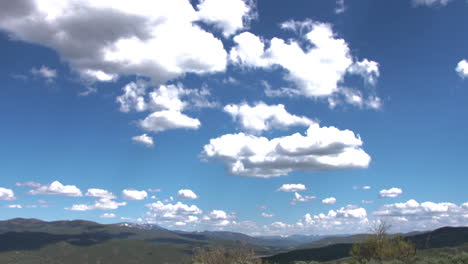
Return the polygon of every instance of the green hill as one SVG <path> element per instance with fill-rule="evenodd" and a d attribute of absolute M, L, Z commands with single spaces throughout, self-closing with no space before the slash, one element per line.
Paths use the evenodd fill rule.
<path fill-rule="evenodd" d="M 327 238 L 311 243 L 312 247 L 310 248 L 293 250 L 288 252 L 277 254 L 263 259 L 271 263 L 286 264 L 292 263 L 295 261 L 327 261 L 336 260 L 342 258 L 349 257 L 349 252 L 353 243 L 361 241 L 367 235 L 356 235 L 354 236 Z M 411 241 L 419 249 L 428 249 L 463 246 L 468 243 L 468 227 L 444 227 L 430 232 L 420 233 L 414 235 L 414 232 L 409 235 L 404 236 L 406 240 Z M 330 244 L 326 246 L 319 247 L 320 244 L 333 243 L 333 241 L 347 241 L 347 243 L 342 243 Z"/>
<path fill-rule="evenodd" d="M 213 247 L 218 246 L 235 247 L 237 242 L 233 240 L 196 236 L 188 234 L 181 234 L 155 226 L 144 226 L 138 227 L 134 225 L 118 224 L 104 225 L 93 222 L 80 220 L 47 222 L 35 219 L 18 219 L 0 221 L 0 263 L 72 263 L 143 263 L 159 264 L 172 263 L 183 263 L 191 258 L 192 250 L 197 247 Z M 272 252 L 260 247 L 251 245 L 253 249 L 260 254 L 267 254 Z"/>
<path fill-rule="evenodd" d="M 62 263 L 79 264 L 84 263 L 117 264 L 121 263 L 158 264 L 174 263 L 181 264 L 190 260 L 194 248 L 201 247 L 223 247 L 230 248 L 237 247 L 240 241 L 244 242 L 259 255 L 271 255 L 263 259 L 273 263 L 283 264 L 301 260 L 306 261 L 330 261 L 342 258 L 348 257 L 352 243 L 360 241 L 367 235 L 361 235 L 334 237 L 329 237 L 306 244 L 311 248 L 302 248 L 274 255 L 275 252 L 283 251 L 295 243 L 300 243 L 300 239 L 311 240 L 316 237 L 303 237 L 288 240 L 276 237 L 252 237 L 241 233 L 218 231 L 188 232 L 167 230 L 156 225 L 123 223 L 106 225 L 84 220 L 46 222 L 35 219 L 26 219 L 18 218 L 0 222 L 0 263 L 30 264 L 41 263 Z M 444 227 L 431 232 L 406 234 L 406 239 L 410 240 L 420 249 L 429 249 L 462 246 L 468 244 L 468 227 Z"/>

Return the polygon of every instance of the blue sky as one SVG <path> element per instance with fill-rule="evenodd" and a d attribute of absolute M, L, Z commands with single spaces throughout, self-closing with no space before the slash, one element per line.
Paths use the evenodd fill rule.
<path fill-rule="evenodd" d="M 87 219 L 104 223 L 130 221 L 155 223 L 169 228 L 191 230 L 231 230 L 254 234 L 330 234 L 364 232 L 375 221 L 385 219 L 393 224 L 394 231 L 430 229 L 446 225 L 468 225 L 466 161 L 468 98 L 468 51 L 467 22 L 468 2 L 463 0 L 334 1 L 328 0 L 282 2 L 233 0 L 175 1 L 88 1 L 22 0 L 0 4 L 0 77 L 2 84 L 0 91 L 0 207 L 2 218 L 27 217 L 49 220 L 66 219 Z"/>

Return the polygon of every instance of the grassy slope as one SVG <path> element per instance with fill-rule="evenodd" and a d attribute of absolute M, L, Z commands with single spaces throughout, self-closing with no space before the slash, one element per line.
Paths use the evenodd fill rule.
<path fill-rule="evenodd" d="M 20 264 L 33 263 L 117 263 L 140 263 L 144 264 L 185 263 L 191 256 L 194 247 L 235 247 L 238 242 L 219 238 L 213 238 L 180 234 L 164 229 L 146 230 L 118 225 L 104 225 L 88 221 L 64 221 L 46 222 L 34 219 L 14 219 L 6 221 L 0 221 L 0 263 L 16 263 Z M 250 246 L 261 255 L 271 253 L 262 247 Z"/>
<path fill-rule="evenodd" d="M 344 244 L 335 244 L 317 248 L 301 249 L 279 254 L 265 258 L 268 262 L 281 264 L 286 263 L 291 263 L 294 261 L 329 261 L 347 257 L 349 256 L 349 251 L 352 247 L 352 243 L 346 243 Z M 425 233 L 405 237 L 412 242 L 417 246 L 418 249 L 442 248 L 447 247 L 457 247 L 468 243 L 468 227 L 446 227 Z M 350 239 L 357 239 L 353 235 Z"/>
<path fill-rule="evenodd" d="M 190 258 L 191 248 L 187 245 L 178 244 L 180 245 L 157 243 L 152 243 L 139 240 L 117 239 L 113 239 L 104 242 L 95 244 L 88 246 L 77 246 L 63 241 L 55 243 L 49 244 L 39 249 L 34 250 L 8 251 L 0 253 L 0 263 L 16 263 L 20 264 L 39 263 L 65 263 L 70 264 L 99 263 L 103 264 L 108 263 L 149 263 L 155 264 L 172 263 L 181 263 Z"/>

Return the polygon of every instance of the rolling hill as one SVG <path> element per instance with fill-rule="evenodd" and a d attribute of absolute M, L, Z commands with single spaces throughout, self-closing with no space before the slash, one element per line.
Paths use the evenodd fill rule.
<path fill-rule="evenodd" d="M 0 222 L 0 263 L 39 263 L 67 263 L 151 263 L 155 264 L 172 263 L 182 263 L 190 258 L 194 247 L 237 247 L 240 240 L 245 243 L 256 252 L 262 255 L 271 254 L 277 250 L 287 248 L 280 245 L 282 241 L 250 237 L 244 234 L 231 232 L 188 232 L 168 230 L 156 225 L 146 224 L 122 223 L 106 225 L 82 220 L 48 222 L 35 219 L 17 218 Z"/>
<path fill-rule="evenodd" d="M 346 257 L 353 243 L 361 240 L 367 235 L 338 236 L 322 238 L 318 236 L 264 237 L 253 237 L 241 233 L 221 231 L 187 232 L 183 231 L 173 231 L 151 224 L 120 223 L 106 225 L 84 220 L 46 222 L 41 220 L 17 218 L 0 222 L 0 263 L 16 263 L 20 264 L 35 263 L 68 263 L 72 264 L 85 263 L 144 263 L 160 264 L 173 263 L 182 264 L 190 260 L 194 248 L 201 247 L 237 247 L 240 240 L 248 247 L 254 250 L 258 255 L 269 256 L 264 259 L 274 263 L 290 263 L 297 260 L 305 260 L 328 261 Z M 444 227 L 431 232 L 406 234 L 406 238 L 414 243 L 419 249 L 449 247 L 454 247 L 468 243 L 468 227 Z M 290 249 L 299 246 L 294 250 Z"/>
<path fill-rule="evenodd" d="M 301 248 L 287 252 L 277 254 L 263 259 L 272 263 L 285 264 L 293 263 L 295 261 L 327 261 L 336 260 L 342 258 L 349 257 L 349 252 L 352 246 L 352 244 L 360 241 L 368 235 L 354 235 L 352 236 L 327 238 L 308 244 L 301 246 Z M 412 242 L 419 249 L 429 249 L 461 246 L 468 243 L 468 227 L 443 227 L 430 232 L 418 233 L 420 232 L 413 232 L 409 234 L 403 235 L 405 239 Z M 309 244 L 309 248 L 303 248 Z M 321 247 L 320 245 L 326 245 Z"/>

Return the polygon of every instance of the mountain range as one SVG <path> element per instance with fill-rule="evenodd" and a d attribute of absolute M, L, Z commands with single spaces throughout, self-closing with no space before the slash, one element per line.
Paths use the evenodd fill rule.
<path fill-rule="evenodd" d="M 363 240 L 367 235 L 317 236 L 309 236 L 297 235 L 285 237 L 273 236 L 267 236 L 255 237 L 240 233 L 223 231 L 214 231 L 192 232 L 169 230 L 154 224 L 124 223 L 110 224 L 102 224 L 81 220 L 48 222 L 35 219 L 17 218 L 0 222 L 0 263 L 71 263 L 150 263 L 154 264 L 177 263 L 185 263 L 190 260 L 193 250 L 198 247 L 223 247 L 232 248 L 237 247 L 241 244 L 254 250 L 257 255 L 262 256 L 271 263 L 290 263 L 294 260 L 306 260 L 327 261 L 349 256 L 348 252 L 352 244 Z M 402 234 L 419 248 L 433 248 L 457 246 L 468 242 L 468 227 L 447 227 L 428 232 L 421 232 Z"/>

